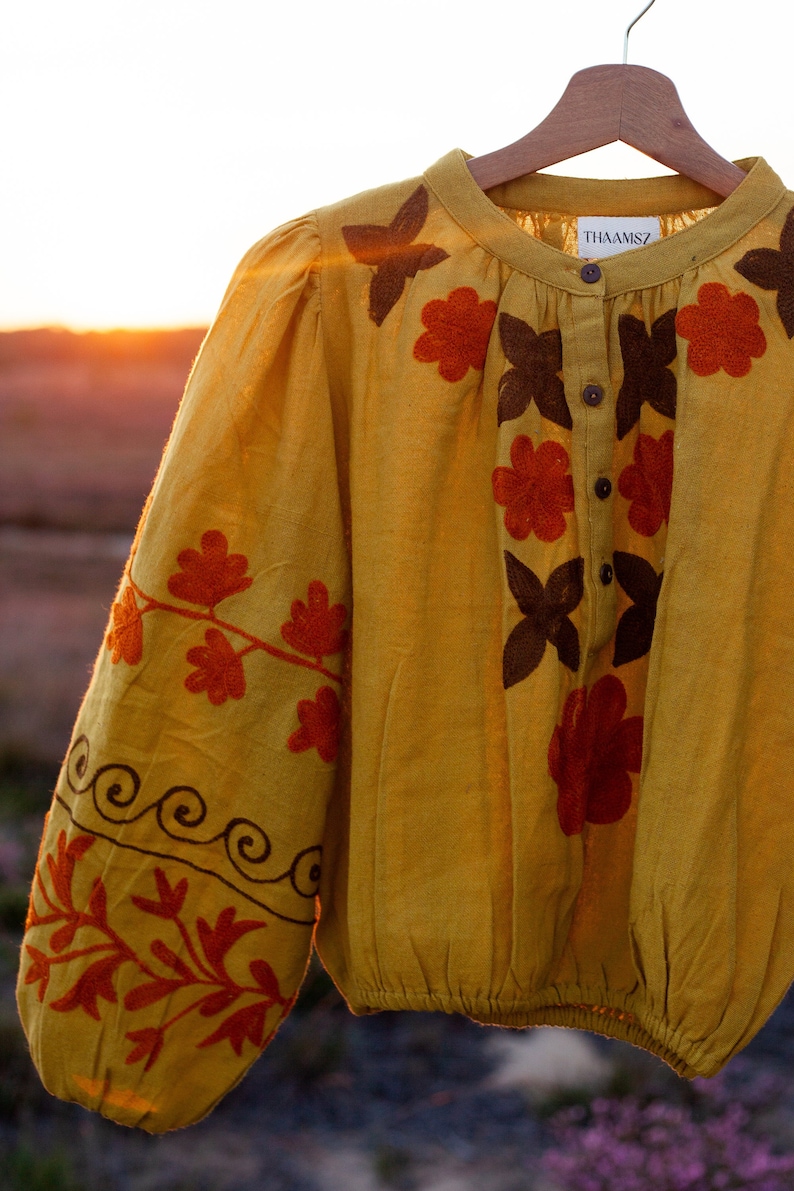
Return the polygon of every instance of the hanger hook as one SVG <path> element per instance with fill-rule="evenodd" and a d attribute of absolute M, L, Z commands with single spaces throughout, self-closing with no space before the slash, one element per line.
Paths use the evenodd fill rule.
<path fill-rule="evenodd" d="M 633 27 L 650 8 L 656 0 L 650 0 L 647 4 L 628 26 L 625 32 L 624 41 L 623 64 L 627 64 L 628 44 L 629 33 Z"/>

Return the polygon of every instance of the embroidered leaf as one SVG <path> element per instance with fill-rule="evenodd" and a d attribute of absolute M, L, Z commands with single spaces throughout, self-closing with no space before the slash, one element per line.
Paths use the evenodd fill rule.
<path fill-rule="evenodd" d="M 763 289 L 777 291 L 777 311 L 789 340 L 794 336 L 794 207 L 786 217 L 779 241 L 779 250 L 765 248 L 751 249 L 733 266 L 743 277 Z"/>
<path fill-rule="evenodd" d="M 523 564 L 509 551 L 504 551 L 508 584 L 520 610 L 526 615 L 536 615 L 540 610 L 543 598 L 543 584 L 530 568 Z"/>
<path fill-rule="evenodd" d="M 622 439 L 639 420 L 642 404 L 647 401 L 657 412 L 671 419 L 675 419 L 677 389 L 676 376 L 667 367 L 676 357 L 676 312 L 673 307 L 654 321 L 649 336 L 641 319 L 628 314 L 620 315 L 618 321 L 619 338 L 625 375 L 617 399 L 616 416 L 618 438 Z"/>
<path fill-rule="evenodd" d="M 280 990 L 279 982 L 271 966 L 265 960 L 257 959 L 250 963 L 249 968 L 252 976 L 268 998 L 274 1003 L 284 1003 Z"/>
<path fill-rule="evenodd" d="M 248 560 L 244 554 L 228 554 L 228 540 L 221 531 L 213 530 L 204 533 L 201 539 L 201 553 L 190 547 L 181 551 L 177 560 L 182 572 L 171 575 L 168 581 L 168 590 L 173 596 L 191 603 L 212 608 L 221 601 L 248 588 L 254 580 L 245 574 L 248 567 Z"/>
<path fill-rule="evenodd" d="M 433 245 L 424 243 L 412 244 L 425 222 L 430 207 L 427 189 L 421 184 L 402 205 L 389 225 L 349 225 L 342 227 L 341 231 L 350 252 L 358 262 L 376 268 L 369 290 L 369 314 L 377 326 L 381 326 L 389 313 L 402 295 L 406 280 L 421 270 L 432 268 L 448 257 L 448 252 Z"/>
<path fill-rule="evenodd" d="M 199 1011 L 201 1015 L 206 1017 L 215 1015 L 222 1012 L 238 999 L 241 994 L 239 990 L 227 988 L 222 988 L 211 994 L 202 1001 Z"/>
<path fill-rule="evenodd" d="M 59 928 L 54 931 L 49 940 L 49 946 L 52 951 L 57 954 L 61 953 L 72 944 L 77 930 L 80 925 L 80 917 L 76 915 Z"/>
<path fill-rule="evenodd" d="M 137 1062 L 146 1057 L 147 1061 L 144 1067 L 144 1073 L 149 1070 L 160 1054 L 165 1038 L 164 1030 L 150 1027 L 126 1033 L 126 1039 L 137 1044 L 127 1057 L 125 1063 L 129 1065 Z"/>
<path fill-rule="evenodd" d="M 196 977 L 188 966 L 177 954 L 160 939 L 156 939 L 150 944 L 150 949 L 154 956 L 178 975 L 185 984 L 195 982 Z"/>
<path fill-rule="evenodd" d="M 499 384 L 497 414 L 497 424 L 523 415 L 533 398 L 543 417 L 566 429 L 572 429 L 572 418 L 565 399 L 563 381 L 557 374 L 562 370 L 562 350 L 561 335 L 558 329 L 547 330 L 538 335 L 525 321 L 503 312 L 499 318 L 499 331 L 503 350 L 507 359 L 514 367 L 503 375 Z"/>
<path fill-rule="evenodd" d="M 64 1012 L 80 1007 L 94 1020 L 99 1021 L 100 1017 L 97 1001 L 99 997 L 113 1004 L 117 1003 L 117 995 L 112 982 L 112 976 L 120 964 L 124 962 L 125 956 L 118 954 L 112 954 L 92 964 L 83 972 L 74 985 L 64 996 L 49 1004 L 53 1010 Z"/>
<path fill-rule="evenodd" d="M 26 943 L 25 949 L 33 961 L 27 971 L 25 977 L 25 984 L 28 985 L 40 982 L 38 990 L 38 1000 L 43 1003 L 49 979 L 50 963 L 49 959 L 42 951 Z"/>
<path fill-rule="evenodd" d="M 260 929 L 266 926 L 265 922 L 254 920 L 236 920 L 236 908 L 230 906 L 221 911 L 218 916 L 215 927 L 211 928 L 204 918 L 198 918 L 196 924 L 201 944 L 208 962 L 224 981 L 229 978 L 222 961 L 230 948 L 245 934 L 251 931 Z"/>
<path fill-rule="evenodd" d="M 180 914 L 188 888 L 187 879 L 183 878 L 172 888 L 164 871 L 160 867 L 155 867 L 154 874 L 160 901 L 156 901 L 136 895 L 132 895 L 131 900 L 136 907 L 143 911 L 165 919 L 175 918 Z"/>
<path fill-rule="evenodd" d="M 105 886 L 100 876 L 96 877 L 94 881 L 91 894 L 90 894 L 88 906 L 90 912 L 100 926 L 107 926 L 107 896 Z"/>
<path fill-rule="evenodd" d="M 168 996 L 173 992 L 185 986 L 182 980 L 168 979 L 158 979 L 135 987 L 128 992 L 123 1000 L 125 1008 L 132 1011 L 147 1007 Z"/>
<path fill-rule="evenodd" d="M 206 1047 L 227 1038 L 235 1053 L 240 1057 L 244 1041 L 249 1040 L 258 1050 L 263 1046 L 264 1025 L 269 1004 L 262 1001 L 239 1010 L 226 1019 L 215 1032 L 197 1044 L 200 1049 Z"/>

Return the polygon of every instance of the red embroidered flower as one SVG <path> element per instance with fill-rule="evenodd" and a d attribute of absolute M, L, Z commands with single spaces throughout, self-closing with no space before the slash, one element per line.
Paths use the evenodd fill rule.
<path fill-rule="evenodd" d="M 480 302 L 477 292 L 470 286 L 453 289 L 446 300 L 438 299 L 430 301 L 423 307 L 421 320 L 427 331 L 416 340 L 413 356 L 420 362 L 439 362 L 439 374 L 452 383 L 461 380 L 471 367 L 477 370 L 484 368 L 488 344 L 497 309 L 496 302 L 489 300 Z"/>
<path fill-rule="evenodd" d="M 322 686 L 316 693 L 315 700 L 300 700 L 297 705 L 297 712 L 301 727 L 291 734 L 287 743 L 291 751 L 300 752 L 312 747 L 316 748 L 322 760 L 329 762 L 335 760 L 338 750 L 339 722 L 341 707 L 337 696 L 333 689 L 328 686 Z"/>
<path fill-rule="evenodd" d="M 494 499 L 498 504 L 506 506 L 504 517 L 505 527 L 514 539 L 525 540 L 532 531 L 541 541 L 551 542 L 563 535 L 566 529 L 565 513 L 574 510 L 574 497 L 572 475 L 566 474 L 570 462 L 569 455 L 562 445 L 551 439 L 543 440 L 535 451 L 531 437 L 521 434 L 514 439 L 510 451 L 512 468 L 501 466 L 493 470 L 492 479 Z"/>
<path fill-rule="evenodd" d="M 114 602 L 112 608 L 113 628 L 107 633 L 106 646 L 113 651 L 111 662 L 116 665 L 122 658 L 128 665 L 137 665 L 142 658 L 143 638 L 141 613 L 137 605 L 133 589 L 127 585 L 122 595 L 121 602 Z"/>
<path fill-rule="evenodd" d="M 634 462 L 624 468 L 618 479 L 618 490 L 622 496 L 632 502 L 628 514 L 629 523 L 635 531 L 645 536 L 652 536 L 657 532 L 663 521 L 669 522 L 673 474 L 673 451 L 674 433 L 672 429 L 662 434 L 658 440 L 644 433 L 639 434 L 634 447 Z"/>
<path fill-rule="evenodd" d="M 295 649 L 320 661 L 323 656 L 337 653 L 343 649 L 348 635 L 341 628 L 348 612 L 342 602 L 329 607 L 328 591 L 323 581 L 315 580 L 308 584 L 308 606 L 300 598 L 293 601 L 291 607 L 291 620 L 281 626 L 282 637 Z"/>
<path fill-rule="evenodd" d="M 759 310 L 757 303 L 749 294 L 742 292 L 732 295 L 724 284 L 716 282 L 702 284 L 698 291 L 698 304 L 688 305 L 678 311 L 675 324 L 678 334 L 689 341 L 687 357 L 690 368 L 699 376 L 713 375 L 722 367 L 731 377 L 742 377 L 751 370 L 751 357 L 760 358 L 766 350 L 765 335 L 758 324 Z"/>
<path fill-rule="evenodd" d="M 168 590 L 174 596 L 192 603 L 212 608 L 221 601 L 248 588 L 254 580 L 244 574 L 248 567 L 248 560 L 244 554 L 228 554 L 228 542 L 226 536 L 218 530 L 204 532 L 201 539 L 201 553 L 190 547 L 180 552 L 177 560 L 182 572 L 173 574 L 168 581 Z"/>
<path fill-rule="evenodd" d="M 206 646 L 193 647 L 187 651 L 187 662 L 198 668 L 185 678 L 184 686 L 193 693 L 206 691 L 210 702 L 215 705 L 222 705 L 227 698 L 240 699 L 245 695 L 246 687 L 243 667 L 239 657 L 228 640 L 218 629 L 208 628 L 205 634 Z"/>
<path fill-rule="evenodd" d="M 558 787 L 557 813 L 561 828 L 567 836 L 582 832 L 585 821 L 595 824 L 613 823 L 622 818 L 630 806 L 632 786 L 629 772 L 639 772 L 641 764 L 643 720 L 642 715 L 622 719 L 628 702 L 622 681 L 608 673 L 598 680 L 589 691 L 584 687 L 573 690 L 566 699 L 561 723 L 555 727 L 548 750 L 549 770 Z"/>

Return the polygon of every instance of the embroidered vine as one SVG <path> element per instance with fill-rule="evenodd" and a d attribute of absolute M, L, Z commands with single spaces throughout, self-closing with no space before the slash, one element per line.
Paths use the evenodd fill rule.
<path fill-rule="evenodd" d="M 213 927 L 199 916 L 192 932 L 182 912 L 189 886 L 184 876 L 172 887 L 164 870 L 154 868 L 157 898 L 132 895 L 129 900 L 138 911 L 170 925 L 180 955 L 162 937 L 152 939 L 149 949 L 157 965 L 142 956 L 109 921 L 106 888 L 101 875 L 95 878 L 86 906 L 76 906 L 72 888 L 75 867 L 94 843 L 93 836 L 79 834 L 66 843 L 66 832 L 59 832 L 56 854 L 48 853 L 45 858 L 51 888 L 49 892 L 39 863 L 31 895 L 26 930 L 36 927 L 54 927 L 48 941 L 50 955 L 28 943 L 25 948 L 32 962 L 25 975 L 25 984 L 38 984 L 38 1000 L 44 1003 L 53 967 L 92 957 L 68 991 L 48 1005 L 58 1013 L 81 1009 L 97 1022 L 101 1020 L 100 1000 L 116 1005 L 119 1000 L 113 977 L 124 964 L 132 964 L 144 980 L 124 995 L 124 1008 L 133 1014 L 168 998 L 190 1000 L 164 1021 L 127 1032 L 125 1038 L 134 1045 L 125 1060 L 128 1065 L 144 1060 L 147 1072 L 157 1060 L 166 1041 L 167 1032 L 180 1020 L 196 1012 L 202 1018 L 218 1017 L 242 1000 L 247 1002 L 223 1018 L 219 1025 L 195 1044 L 201 1049 L 227 1040 L 238 1057 L 246 1040 L 261 1050 L 276 1029 L 265 1036 L 265 1021 L 271 1008 L 280 1007 L 278 1022 L 288 1014 L 293 1000 L 282 995 L 275 972 L 265 960 L 257 957 L 248 963 L 251 983 L 240 984 L 228 971 L 226 958 L 243 936 L 268 926 L 265 921 L 238 919 L 233 905 L 221 910 Z M 41 914 L 35 906 L 37 892 L 47 909 Z M 73 946 L 79 931 L 81 946 Z M 192 989 L 188 999 L 178 995 Z"/>
<path fill-rule="evenodd" d="M 254 580 L 246 574 L 249 560 L 242 553 L 229 554 L 227 538 L 220 530 L 209 530 L 201 536 L 201 551 L 187 547 L 176 557 L 180 570 L 168 577 L 168 592 L 177 599 L 201 607 L 201 611 L 162 601 L 144 591 L 126 571 L 127 586 L 112 607 L 112 624 L 105 642 L 112 655 L 112 664 L 138 665 L 143 657 L 143 615 L 157 611 L 208 623 L 203 642 L 187 649 L 186 662 L 193 668 L 184 679 L 185 688 L 193 694 L 205 693 L 213 706 L 221 706 L 228 699 L 241 700 L 247 692 L 243 658 L 259 649 L 284 662 L 310 669 L 341 685 L 342 676 L 323 665 L 324 658 L 344 651 L 349 633 L 342 626 L 348 614 L 343 603 L 330 605 L 327 586 L 319 579 L 309 582 L 307 600 L 295 599 L 290 608 L 290 619 L 281 625 L 281 636 L 294 652 L 279 647 L 216 615 L 216 606 L 222 601 L 249 588 Z M 315 746 L 324 762 L 336 758 L 341 704 L 332 686 L 319 686 L 313 699 L 299 700 L 296 712 L 301 726 L 286 741 L 291 751 L 299 752 Z M 244 644 L 236 649 L 228 637 L 241 638 Z"/>

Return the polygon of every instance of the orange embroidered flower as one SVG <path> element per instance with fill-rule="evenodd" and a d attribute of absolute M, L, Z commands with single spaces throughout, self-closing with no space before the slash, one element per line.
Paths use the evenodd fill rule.
<path fill-rule="evenodd" d="M 565 513 L 574 510 L 574 497 L 572 476 L 567 471 L 570 461 L 568 453 L 562 445 L 551 439 L 543 440 L 536 451 L 530 436 L 521 434 L 514 438 L 510 452 L 512 468 L 500 466 L 493 471 L 492 480 L 494 499 L 499 504 L 505 506 L 504 523 L 512 537 L 523 541 L 533 531 L 540 541 L 551 542 L 563 535 L 566 529 Z"/>
<path fill-rule="evenodd" d="M 243 667 L 238 655 L 223 633 L 214 628 L 209 628 L 205 634 L 206 646 L 193 647 L 187 651 L 187 662 L 197 668 L 185 678 L 184 686 L 193 693 L 206 691 L 210 702 L 215 705 L 222 705 L 227 698 L 240 699 L 245 695 L 246 687 Z"/>
<path fill-rule="evenodd" d="M 688 305 L 679 310 L 676 316 L 676 329 L 679 335 L 690 341 L 687 356 L 689 367 L 699 376 L 713 375 L 722 367 L 731 377 L 742 377 L 750 371 L 752 358 L 760 358 L 766 350 L 765 335 L 758 324 L 759 310 L 757 303 L 749 294 L 742 292 L 732 295 L 724 284 L 716 282 L 702 284 L 698 291 L 698 304 Z"/>
<path fill-rule="evenodd" d="M 644 433 L 639 434 L 634 447 L 634 462 L 624 468 L 618 479 L 618 490 L 622 496 L 632 502 L 628 514 L 629 523 L 635 531 L 645 536 L 653 536 L 664 522 L 669 522 L 673 474 L 673 449 L 674 431 L 668 430 L 662 434 L 658 440 Z"/>
<path fill-rule="evenodd" d="M 287 743 L 291 751 L 300 752 L 312 747 L 316 748 L 322 760 L 329 762 L 335 760 L 338 751 L 339 721 L 341 708 L 338 697 L 332 688 L 323 685 L 316 693 L 315 700 L 298 700 L 297 712 L 301 727 L 291 734 Z"/>
<path fill-rule="evenodd" d="M 117 664 L 122 658 L 128 665 L 137 665 L 142 659 L 143 639 L 141 612 L 137 605 L 133 589 L 128 585 L 124 591 L 120 602 L 114 602 L 112 606 L 113 627 L 108 633 L 106 639 L 106 647 L 112 650 L 112 663 Z"/>
<path fill-rule="evenodd" d="M 561 828 L 566 835 L 579 834 L 583 829 L 585 821 L 595 824 L 610 824 L 622 818 L 630 807 L 632 787 L 630 772 L 640 772 L 642 748 L 643 716 L 623 717 L 628 701 L 622 681 L 609 673 L 598 680 L 589 691 L 584 687 L 573 690 L 566 699 L 561 723 L 555 727 L 548 750 L 549 771 L 558 787 L 557 813 Z"/>
<path fill-rule="evenodd" d="M 192 603 L 212 608 L 221 601 L 248 588 L 254 580 L 244 574 L 248 567 L 248 560 L 244 554 L 228 554 L 228 540 L 221 531 L 212 530 L 204 533 L 201 539 L 201 553 L 190 547 L 180 552 L 177 560 L 182 572 L 171 575 L 168 581 L 168 590 L 174 596 Z"/>
<path fill-rule="evenodd" d="M 477 370 L 484 368 L 488 344 L 497 309 L 495 302 L 490 300 L 480 302 L 477 292 L 470 286 L 453 289 L 446 300 L 438 299 L 430 301 L 423 307 L 421 320 L 427 331 L 416 340 L 413 355 L 418 361 L 430 363 L 439 361 L 439 374 L 451 383 L 461 380 L 471 367 Z"/>
<path fill-rule="evenodd" d="M 281 626 L 282 637 L 295 649 L 320 661 L 323 656 L 340 652 L 345 646 L 347 634 L 341 627 L 347 615 L 347 610 L 341 602 L 329 607 L 328 591 L 323 581 L 315 580 L 308 584 L 308 605 L 298 598 L 291 603 L 291 620 Z"/>

